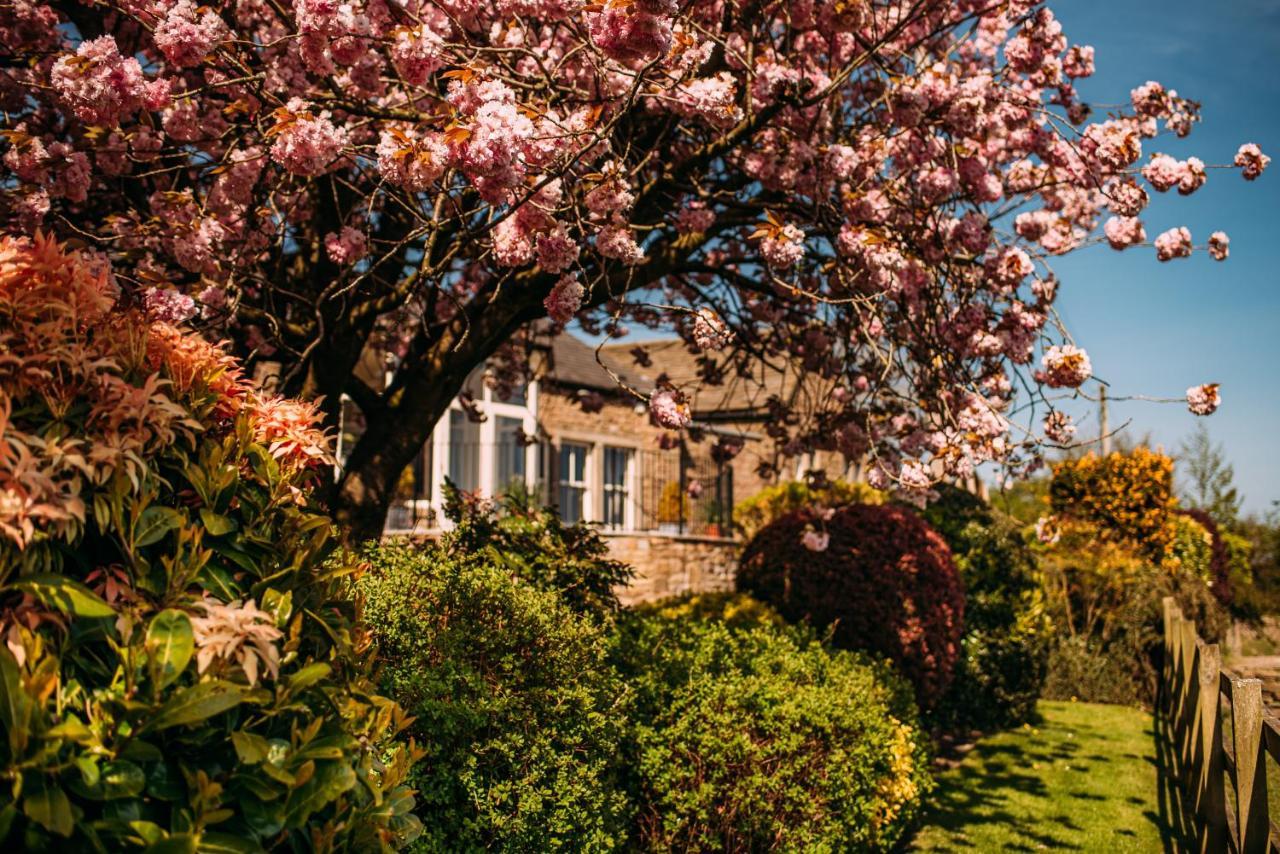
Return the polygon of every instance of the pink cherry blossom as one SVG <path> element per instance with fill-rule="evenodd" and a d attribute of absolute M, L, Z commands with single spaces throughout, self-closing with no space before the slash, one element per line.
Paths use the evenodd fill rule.
<path fill-rule="evenodd" d="M 82 42 L 74 55 L 63 56 L 54 63 L 50 76 L 54 88 L 68 103 L 79 119 L 88 124 L 115 126 L 123 119 L 129 118 L 141 108 L 146 93 L 144 76 L 140 64 L 132 57 L 121 56 L 114 38 L 108 34 L 92 40 Z"/>
<path fill-rule="evenodd" d="M 1168 261 L 1176 258 L 1189 257 L 1192 252 L 1192 238 L 1189 230 L 1185 227 L 1175 227 L 1164 232 L 1155 239 L 1155 247 L 1157 251 L 1157 259 L 1162 262 Z"/>
<path fill-rule="evenodd" d="M 328 233 L 325 237 L 325 248 L 330 259 L 336 264 L 343 266 L 355 263 L 367 254 L 367 240 L 363 232 L 356 228 L 349 226 L 344 226 L 338 233 Z"/>
<path fill-rule="evenodd" d="M 1241 145 L 1234 158 L 1234 165 L 1241 168 L 1243 177 L 1247 180 L 1254 180 L 1261 175 L 1270 162 L 1270 157 L 1264 154 L 1256 144 L 1251 143 Z"/>
<path fill-rule="evenodd" d="M 313 114 L 303 100 L 295 98 L 290 100 L 287 106 L 277 117 L 275 142 L 270 150 L 272 158 L 290 172 L 305 176 L 321 175 L 335 168 L 340 155 L 348 140 L 346 131 L 334 125 L 325 113 Z"/>
<path fill-rule="evenodd" d="M 1040 381 L 1052 388 L 1077 388 L 1092 376 L 1092 366 L 1086 351 L 1072 344 L 1050 346 L 1041 359 L 1043 370 L 1038 377 Z"/>
<path fill-rule="evenodd" d="M 1189 388 L 1186 393 L 1186 399 L 1189 411 L 1198 416 L 1206 416 L 1212 414 L 1221 404 L 1220 385 L 1216 383 L 1211 383 Z"/>
<path fill-rule="evenodd" d="M 807 527 L 802 534 L 801 540 L 802 544 L 807 550 L 815 552 L 825 552 L 829 546 L 830 536 L 828 532 L 815 530 L 811 527 Z"/>
<path fill-rule="evenodd" d="M 1035 524 L 1035 531 L 1038 541 L 1044 545 L 1051 546 L 1055 544 L 1060 540 L 1061 532 L 1057 519 L 1053 516 L 1041 516 Z"/>
<path fill-rule="evenodd" d="M 1144 242 L 1147 238 L 1142 223 L 1137 217 L 1111 217 L 1105 222 L 1104 231 L 1107 239 L 1112 248 L 1122 250 L 1130 246 Z"/>
<path fill-rule="evenodd" d="M 795 265 L 805 255 L 804 232 L 794 224 L 788 223 L 772 231 L 760 240 L 760 252 L 767 264 L 778 270 L 785 270 Z"/>
<path fill-rule="evenodd" d="M 1066 413 L 1056 410 L 1049 413 L 1045 418 L 1043 424 L 1043 431 L 1046 438 L 1050 441 L 1060 445 L 1066 445 L 1071 442 L 1076 432 L 1077 427 Z"/>
<path fill-rule="evenodd" d="M 550 318 L 561 325 L 567 324 L 571 321 L 580 309 L 585 293 L 584 287 L 573 274 L 561 276 L 544 301 L 544 306 Z"/>
<path fill-rule="evenodd" d="M 153 35 L 156 45 L 170 64 L 177 68 L 184 68 L 199 65 L 214 47 L 229 36 L 229 30 L 217 13 L 207 8 L 199 9 L 192 0 L 179 0 L 168 8 L 165 18 L 156 26 Z"/>
<path fill-rule="evenodd" d="M 693 340 L 700 349 L 710 351 L 720 350 L 730 341 L 730 332 L 726 324 L 712 308 L 704 307 L 696 311 L 693 329 Z"/>
<path fill-rule="evenodd" d="M 1222 261 L 1226 260 L 1229 254 L 1229 245 L 1230 241 L 1228 236 L 1225 232 L 1219 231 L 1215 231 L 1210 235 L 1208 249 L 1210 256 L 1217 261 Z"/>
<path fill-rule="evenodd" d="M 191 297 L 176 290 L 151 287 L 144 292 L 144 302 L 148 313 L 154 321 L 176 325 L 184 323 L 196 314 L 196 303 Z"/>
<path fill-rule="evenodd" d="M 690 408 L 683 394 L 677 390 L 670 388 L 660 388 L 650 395 L 649 408 L 652 416 L 657 425 L 671 429 L 680 429 L 689 425 L 692 417 Z"/>

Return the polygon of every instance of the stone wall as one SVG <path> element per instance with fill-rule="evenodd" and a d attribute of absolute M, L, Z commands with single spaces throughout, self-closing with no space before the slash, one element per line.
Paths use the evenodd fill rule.
<path fill-rule="evenodd" d="M 636 534 L 604 534 L 612 556 L 635 567 L 636 575 L 631 584 L 618 594 L 624 604 L 652 601 L 691 592 L 700 593 L 730 591 L 734 589 L 738 558 L 742 544 L 733 540 L 683 536 Z"/>

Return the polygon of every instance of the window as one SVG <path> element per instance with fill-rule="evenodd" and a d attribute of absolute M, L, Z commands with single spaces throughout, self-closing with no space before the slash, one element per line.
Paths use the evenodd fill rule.
<path fill-rule="evenodd" d="M 449 445 L 448 476 L 458 488 L 464 491 L 476 491 L 479 487 L 480 442 L 479 437 L 480 425 L 470 420 L 465 413 L 459 410 L 451 410 L 449 421 Z"/>
<path fill-rule="evenodd" d="M 500 493 L 507 492 L 516 483 L 523 489 L 526 479 L 526 449 L 523 441 L 522 419 L 500 416 L 496 418 L 496 468 L 495 492 Z"/>
<path fill-rule="evenodd" d="M 583 520 L 586 509 L 586 463 L 589 447 L 579 444 L 565 443 L 561 445 L 559 456 L 559 474 L 558 503 L 561 517 L 565 523 L 572 524 Z"/>
<path fill-rule="evenodd" d="M 606 527 L 613 529 L 622 529 L 628 527 L 628 509 L 630 470 L 634 451 L 628 448 L 604 447 L 603 452 L 603 521 Z"/>

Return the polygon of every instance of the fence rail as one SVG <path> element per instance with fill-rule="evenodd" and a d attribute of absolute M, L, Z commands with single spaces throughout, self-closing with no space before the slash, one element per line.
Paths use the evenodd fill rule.
<path fill-rule="evenodd" d="M 1195 622 L 1186 618 L 1171 596 L 1163 599 L 1164 651 L 1157 716 L 1171 759 L 1169 771 L 1189 813 L 1199 852 L 1280 852 L 1280 829 L 1272 822 L 1269 809 L 1268 766 L 1280 762 L 1280 721 L 1263 704 L 1261 679 L 1242 678 L 1222 667 L 1219 645 L 1204 643 L 1196 632 Z"/>

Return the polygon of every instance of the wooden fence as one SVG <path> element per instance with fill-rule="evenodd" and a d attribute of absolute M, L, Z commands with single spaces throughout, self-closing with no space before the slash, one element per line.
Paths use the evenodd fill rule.
<path fill-rule="evenodd" d="M 1271 763 L 1280 763 L 1280 720 L 1264 707 L 1261 680 L 1239 677 L 1222 667 L 1218 644 L 1206 644 L 1197 636 L 1195 622 L 1185 618 L 1172 596 L 1163 599 L 1164 653 L 1157 717 L 1168 746 L 1169 772 L 1182 796 L 1196 833 L 1196 847 L 1203 852 L 1280 852 L 1280 829 L 1270 821 L 1267 772 Z"/>

